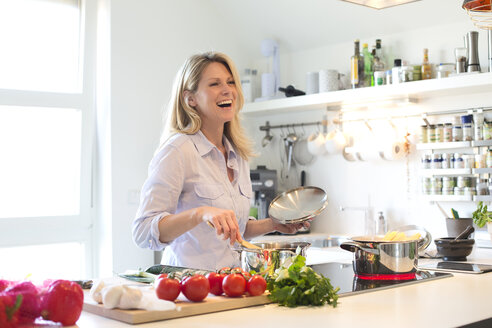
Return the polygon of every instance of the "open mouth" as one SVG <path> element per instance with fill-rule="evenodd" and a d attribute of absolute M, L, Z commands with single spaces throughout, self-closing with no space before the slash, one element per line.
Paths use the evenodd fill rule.
<path fill-rule="evenodd" d="M 232 104 L 232 100 L 223 100 L 225 101 L 218 102 L 217 105 L 222 108 L 231 108 Z"/>

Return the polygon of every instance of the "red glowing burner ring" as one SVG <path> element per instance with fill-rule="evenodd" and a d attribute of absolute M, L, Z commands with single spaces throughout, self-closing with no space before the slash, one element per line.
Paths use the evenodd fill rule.
<path fill-rule="evenodd" d="M 356 274 L 356 277 L 360 279 L 367 280 L 412 280 L 416 278 L 416 274 L 414 272 L 412 273 L 390 274 L 374 274 L 368 275 L 360 274 Z"/>

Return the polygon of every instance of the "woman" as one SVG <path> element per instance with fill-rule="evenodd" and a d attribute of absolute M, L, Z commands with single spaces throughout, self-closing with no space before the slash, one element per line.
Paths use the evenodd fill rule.
<path fill-rule="evenodd" d="M 149 166 L 149 175 L 142 189 L 140 206 L 133 224 L 133 237 L 138 246 L 155 250 L 164 249 L 162 264 L 214 270 L 222 267 L 239 265 L 238 256 L 230 247 L 236 242 L 274 231 L 293 233 L 302 228 L 301 224 L 283 225 L 271 219 L 253 220 L 248 217 L 252 194 L 252 190 L 247 159 L 252 155 L 251 146 L 240 125 L 239 112 L 244 103 L 237 70 L 229 57 L 220 53 L 205 53 L 190 57 L 177 74 L 168 111 L 168 117 L 161 144 Z"/>

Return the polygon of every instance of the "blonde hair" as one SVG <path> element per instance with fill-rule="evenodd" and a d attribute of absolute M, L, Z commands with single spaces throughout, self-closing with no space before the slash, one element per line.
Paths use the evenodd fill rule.
<path fill-rule="evenodd" d="M 209 64 L 213 62 L 222 63 L 230 72 L 236 85 L 237 93 L 236 111 L 234 117 L 231 121 L 224 124 L 224 133 L 243 159 L 248 160 L 249 157 L 254 156 L 251 142 L 247 137 L 240 123 L 240 118 L 239 113 L 244 104 L 244 98 L 240 82 L 240 77 L 234 64 L 228 56 L 222 53 L 216 52 L 205 52 L 207 53 L 197 54 L 190 57 L 179 70 L 174 81 L 171 98 L 168 105 L 167 112 L 167 117 L 161 139 L 161 143 L 165 142 L 168 138 L 177 133 L 194 134 L 200 130 L 202 121 L 196 110 L 189 106 L 184 98 L 185 91 L 196 92 L 202 73 Z"/>

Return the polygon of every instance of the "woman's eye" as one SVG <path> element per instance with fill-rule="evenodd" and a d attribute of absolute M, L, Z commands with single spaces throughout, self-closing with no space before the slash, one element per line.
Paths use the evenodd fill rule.
<path fill-rule="evenodd" d="M 209 85 L 211 86 L 216 86 L 219 84 L 216 82 L 214 82 Z"/>
<path fill-rule="evenodd" d="M 229 81 L 228 84 L 233 85 L 235 85 L 235 81 Z"/>

